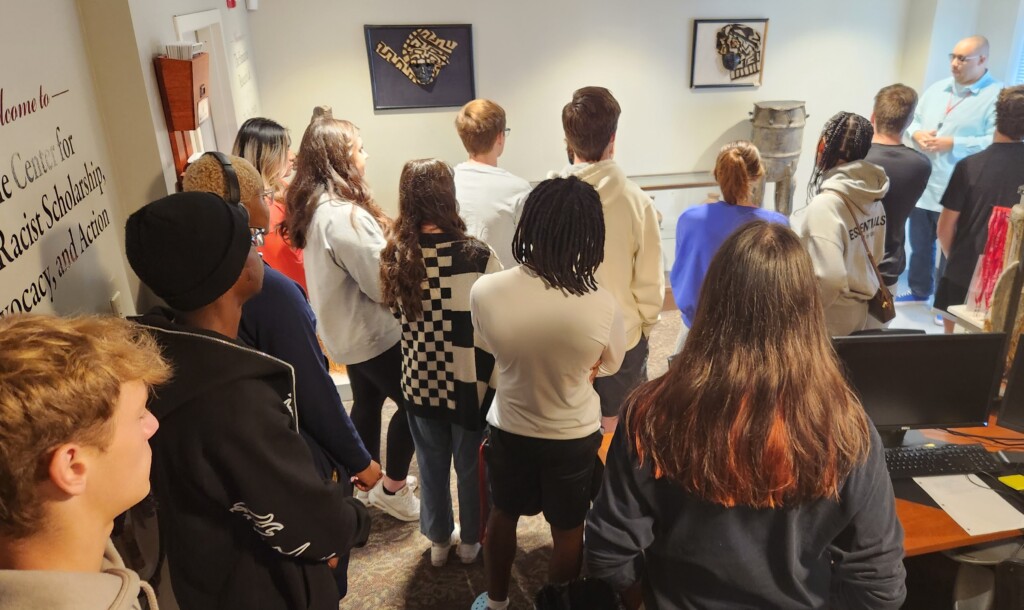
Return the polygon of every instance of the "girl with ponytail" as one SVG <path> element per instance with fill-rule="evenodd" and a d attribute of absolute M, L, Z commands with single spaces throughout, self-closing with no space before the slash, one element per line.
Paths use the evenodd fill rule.
<path fill-rule="evenodd" d="M 722 192 L 722 200 L 689 208 L 679 217 L 676 227 L 675 260 L 669 277 L 675 301 L 682 315 L 682 325 L 675 352 L 679 352 L 693 322 L 702 284 L 710 262 L 725 239 L 739 227 L 753 220 L 762 220 L 788 225 L 788 219 L 777 212 L 761 209 L 758 202 L 753 201 L 753 187 L 765 175 L 758 149 L 748 141 L 737 141 L 724 145 L 718 155 L 713 174 Z"/>

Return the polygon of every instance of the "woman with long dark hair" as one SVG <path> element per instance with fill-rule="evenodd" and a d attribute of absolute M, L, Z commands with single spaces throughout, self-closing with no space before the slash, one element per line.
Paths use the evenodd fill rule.
<path fill-rule="evenodd" d="M 592 575 L 607 579 L 636 608 L 641 587 L 647 608 L 822 607 L 898 608 L 905 596 L 902 536 L 880 440 L 842 375 L 827 332 L 811 261 L 794 232 L 782 225 L 757 221 L 741 227 L 725 241 L 707 271 L 691 333 L 665 375 L 638 388 L 631 396 L 609 452 L 605 482 L 589 516 L 586 533 L 587 561 Z"/>
<path fill-rule="evenodd" d="M 310 303 L 316 315 L 321 338 L 332 360 L 346 365 L 353 395 L 351 418 L 373 460 L 380 462 L 381 409 L 389 396 L 399 406 L 388 427 L 386 475 L 368 494 L 356 496 L 401 520 L 414 521 L 419 519 L 419 501 L 406 482 L 414 447 L 402 401 L 401 380 L 400 326 L 382 300 L 380 286 L 380 251 L 386 245 L 385 232 L 391 222 L 373 199 L 364 177 L 367 155 L 357 128 L 348 121 L 334 119 L 329 108 L 318 107 L 302 138 L 295 175 L 287 193 L 286 219 L 281 233 L 303 252 Z"/>
<path fill-rule="evenodd" d="M 838 112 L 825 124 L 818 145 L 814 169 L 808 185 L 808 205 L 794 216 L 794 227 L 811 256 L 819 283 L 828 329 L 832 335 L 848 335 L 856 331 L 881 325 L 869 318 L 868 303 L 881 286 L 868 253 L 876 261 L 881 261 L 884 253 L 886 214 L 881 200 L 888 191 L 889 181 L 883 169 L 864 160 L 871 146 L 873 127 L 867 118 L 848 112 Z"/>
<path fill-rule="evenodd" d="M 479 451 L 485 424 L 484 417 L 493 397 L 494 358 L 475 346 L 469 303 L 471 287 L 481 275 L 501 270 L 499 260 L 486 244 L 466 234 L 466 226 L 459 214 L 452 169 L 441 160 L 429 159 L 406 162 L 400 177 L 399 214 L 381 257 L 381 279 L 383 299 L 402 323 L 402 392 L 415 445 L 421 484 L 420 532 L 431 541 L 431 563 L 436 567 L 446 564 L 451 544 L 461 538 L 456 553 L 464 564 L 475 562 L 480 550 Z M 456 534 L 450 487 L 450 473 L 453 460 L 457 478 L 461 535 Z"/>
<path fill-rule="evenodd" d="M 758 149 L 749 141 L 735 141 L 722 147 L 717 157 L 713 174 L 722 192 L 720 201 L 692 207 L 683 212 L 677 221 L 675 259 L 669 276 L 674 298 L 682 316 L 682 324 L 675 352 L 679 351 L 693 322 L 701 286 L 708 266 L 723 241 L 737 228 L 748 222 L 759 219 L 788 225 L 788 219 L 777 212 L 760 208 L 759 203 L 753 200 L 753 188 L 764 175 L 765 171 Z"/>

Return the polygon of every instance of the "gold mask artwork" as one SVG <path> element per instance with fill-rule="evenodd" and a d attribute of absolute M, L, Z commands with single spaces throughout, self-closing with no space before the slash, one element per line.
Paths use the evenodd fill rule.
<path fill-rule="evenodd" d="M 436 79 L 442 68 L 448 65 L 453 51 L 458 46 L 457 42 L 440 38 L 433 32 L 423 27 L 412 32 L 403 44 L 401 56 L 383 41 L 377 43 L 376 53 L 404 74 L 415 84 L 423 86 L 430 85 Z"/>

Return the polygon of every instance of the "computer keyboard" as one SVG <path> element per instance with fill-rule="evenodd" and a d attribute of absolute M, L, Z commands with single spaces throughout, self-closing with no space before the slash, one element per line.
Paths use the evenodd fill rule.
<path fill-rule="evenodd" d="M 888 448 L 884 450 L 886 463 L 891 478 L 895 479 L 904 478 L 985 472 L 996 473 L 1002 471 L 1003 465 L 980 444 L 952 444 L 948 445 Z"/>

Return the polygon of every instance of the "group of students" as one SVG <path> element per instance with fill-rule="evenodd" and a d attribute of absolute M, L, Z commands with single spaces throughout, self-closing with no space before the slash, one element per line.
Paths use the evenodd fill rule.
<path fill-rule="evenodd" d="M 460 561 L 472 564 L 483 550 L 489 586 L 473 608 L 507 608 L 518 518 L 543 512 L 553 538 L 548 580 L 565 584 L 585 572 L 610 584 L 629 608 L 813 607 L 897 608 L 905 597 L 902 536 L 878 438 L 840 372 L 829 338 L 866 327 L 867 301 L 878 288 L 868 253 L 881 260 L 887 225 L 881 201 L 897 178 L 867 160 L 874 148 L 872 121 L 843 112 L 828 120 L 819 142 L 805 215 L 791 231 L 784 216 L 758 209 L 751 188 L 764 172 L 756 147 L 743 141 L 724 146 L 714 169 L 724 200 L 689 210 L 680 218 L 672 285 L 687 333 L 665 376 L 646 382 L 647 339 L 661 312 L 665 280 L 654 204 L 614 161 L 620 105 L 604 87 L 584 87 L 563 107 L 562 118 L 571 164 L 534 187 L 497 166 L 509 133 L 503 109 L 489 100 L 474 100 L 460 110 L 455 125 L 470 158 L 454 168 L 436 159 L 409 161 L 401 172 L 397 219 L 386 216 L 365 181 L 366 150 L 357 127 L 317 107 L 293 160 L 287 129 L 269 119 L 250 119 L 240 129 L 233 155 L 207 154 L 189 165 L 181 192 L 146 205 L 128 218 L 125 237 L 128 264 L 166 305 L 134 320 L 13 316 L 0 323 L 0 608 L 51 607 L 74 597 L 47 570 L 83 572 L 77 587 L 117 608 L 135 608 L 140 584 L 107 543 L 115 517 L 146 496 L 152 482 L 173 591 L 181 608 L 268 607 L 334 608 L 345 594 L 348 552 L 369 538 L 368 504 L 404 521 L 419 520 L 434 566 L 444 566 L 454 545 Z M 351 418 L 343 408 L 318 339 L 334 362 L 346 365 L 353 393 Z M 907 125 L 906 104 L 890 103 L 884 89 L 876 100 L 874 125 Z M 389 397 L 398 407 L 387 428 L 386 473 L 380 464 L 381 409 Z M 999 120 L 1018 112 L 1024 92 L 1014 87 L 1000 97 Z M 603 480 L 593 476 L 602 432 L 613 434 Z M 483 442 L 490 513 L 482 522 L 479 451 Z M 457 477 L 459 525 L 455 523 L 449 480 L 452 463 Z M 420 479 L 407 476 L 415 453 Z"/>

